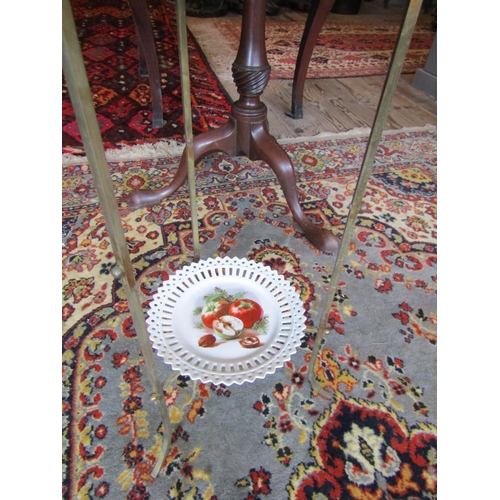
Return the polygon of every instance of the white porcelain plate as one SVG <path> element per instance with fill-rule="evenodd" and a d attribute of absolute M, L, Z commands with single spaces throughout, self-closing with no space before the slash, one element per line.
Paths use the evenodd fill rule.
<path fill-rule="evenodd" d="M 159 287 L 151 304 L 147 319 L 149 336 L 155 350 L 174 369 L 191 378 L 216 384 L 223 383 L 227 385 L 253 381 L 275 372 L 296 352 L 305 328 L 305 320 L 303 303 L 292 285 L 270 267 L 245 259 L 224 257 L 193 263 L 179 270 Z M 210 309 L 217 309 L 214 304 L 220 308 L 215 313 L 218 318 L 214 326 Z"/>

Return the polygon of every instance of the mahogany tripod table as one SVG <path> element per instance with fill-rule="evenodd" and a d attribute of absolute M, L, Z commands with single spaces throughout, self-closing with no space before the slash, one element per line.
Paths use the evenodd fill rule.
<path fill-rule="evenodd" d="M 270 166 L 278 178 L 286 200 L 295 220 L 304 232 L 307 239 L 318 249 L 327 252 L 337 252 L 340 243 L 329 229 L 318 227 L 304 213 L 299 203 L 293 165 L 288 155 L 269 132 L 267 117 L 267 107 L 259 100 L 269 80 L 271 69 L 266 56 L 265 39 L 265 21 L 266 17 L 265 0 L 245 0 L 243 9 L 242 28 L 239 49 L 232 67 L 233 78 L 240 98 L 233 104 L 230 117 L 225 125 L 194 137 L 193 142 L 194 160 L 195 164 L 208 155 L 214 152 L 223 152 L 231 156 L 246 156 L 251 160 L 262 160 Z M 163 188 L 152 190 L 138 190 L 128 194 L 127 201 L 130 206 L 137 208 L 159 204 L 161 200 L 175 192 L 184 182 L 188 175 L 188 164 L 187 149 L 185 148 L 177 170 L 171 183 Z"/>

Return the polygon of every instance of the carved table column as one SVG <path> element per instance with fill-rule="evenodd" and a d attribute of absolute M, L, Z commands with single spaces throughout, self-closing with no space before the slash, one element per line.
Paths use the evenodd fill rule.
<path fill-rule="evenodd" d="M 318 227 L 307 218 L 299 204 L 293 165 L 287 154 L 269 132 L 267 118 L 267 108 L 259 99 L 267 84 L 270 76 L 270 67 L 267 60 L 265 44 L 265 0 L 245 0 L 239 49 L 232 67 L 233 77 L 240 97 L 233 105 L 231 113 L 227 123 L 221 127 L 199 135 L 194 138 L 194 159 L 196 163 L 209 154 L 220 150 L 231 156 L 245 155 L 252 160 L 261 160 L 267 163 L 274 171 L 279 181 L 287 202 L 295 219 L 311 243 L 322 251 L 336 252 L 339 245 L 338 241 L 330 230 Z M 162 189 L 133 191 L 128 197 L 128 204 L 135 208 L 156 204 L 177 190 L 187 178 L 187 156 L 185 150 L 181 158 L 178 169 L 171 183 Z"/>

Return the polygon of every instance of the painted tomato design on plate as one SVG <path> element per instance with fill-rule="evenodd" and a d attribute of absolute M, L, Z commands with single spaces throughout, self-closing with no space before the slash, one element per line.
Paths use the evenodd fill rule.
<path fill-rule="evenodd" d="M 230 304 L 228 311 L 228 314 L 241 320 L 245 328 L 251 328 L 256 322 L 261 320 L 264 316 L 264 312 L 262 307 L 256 302 L 250 299 L 245 298 L 243 299 L 237 300 Z"/>
<path fill-rule="evenodd" d="M 247 349 L 255 348 L 263 345 L 260 341 L 258 336 L 267 333 L 268 320 L 261 305 L 254 300 L 245 297 L 245 293 L 230 294 L 226 291 L 216 287 L 215 290 L 203 297 L 204 303 L 202 307 L 197 307 L 193 312 L 195 316 L 199 316 L 201 321 L 195 325 L 198 330 L 210 331 L 199 339 L 198 346 L 203 347 L 214 347 L 220 344 L 217 337 L 223 342 L 239 339 L 241 346 Z"/>

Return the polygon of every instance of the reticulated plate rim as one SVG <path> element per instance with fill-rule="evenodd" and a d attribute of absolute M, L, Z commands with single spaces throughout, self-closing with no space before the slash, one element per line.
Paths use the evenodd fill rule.
<path fill-rule="evenodd" d="M 149 306 L 146 322 L 150 340 L 154 349 L 164 362 L 183 375 L 207 383 L 231 385 L 249 382 L 266 377 L 282 367 L 298 349 L 306 326 L 304 305 L 293 285 L 275 270 L 258 262 L 238 257 L 216 257 L 191 263 L 178 270 L 159 286 Z M 199 320 L 195 314 L 209 293 L 216 289 L 228 289 L 231 293 L 241 289 L 245 296 L 261 304 L 265 314 L 265 328 L 259 331 L 245 328 L 239 340 L 245 337 L 258 338 L 260 342 L 256 348 L 242 348 L 243 344 L 236 340 L 221 339 L 215 333 L 217 343 L 209 348 L 199 345 L 201 336 L 215 334 Z"/>

